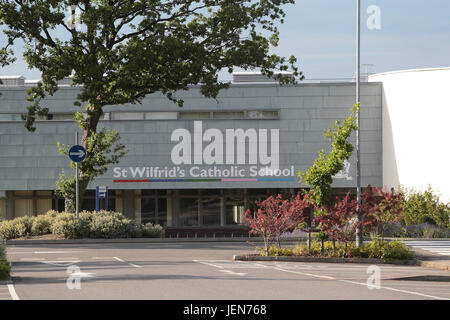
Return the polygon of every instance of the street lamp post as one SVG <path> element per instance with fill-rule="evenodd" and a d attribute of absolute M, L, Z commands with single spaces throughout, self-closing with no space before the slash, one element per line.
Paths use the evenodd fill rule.
<path fill-rule="evenodd" d="M 357 220 L 360 224 L 361 215 L 360 217 L 361 199 L 361 183 L 360 160 L 360 109 L 358 108 L 356 119 L 357 130 L 356 133 L 356 173 L 357 209 Z M 359 104 L 360 102 L 360 44 L 360 0 L 357 0 L 356 9 L 357 10 L 356 15 L 357 16 L 356 21 L 357 26 L 356 27 L 356 103 Z M 356 243 L 358 247 L 362 245 L 362 231 L 360 227 L 358 227 L 356 233 Z"/>

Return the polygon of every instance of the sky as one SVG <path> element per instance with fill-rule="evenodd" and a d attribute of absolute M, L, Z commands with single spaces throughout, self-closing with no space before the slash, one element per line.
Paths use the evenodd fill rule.
<path fill-rule="evenodd" d="M 361 64 L 374 64 L 374 71 L 379 72 L 420 68 L 450 67 L 450 0 L 361 0 Z M 355 73 L 356 55 L 355 37 L 356 25 L 356 0 L 296 0 L 296 4 L 285 6 L 286 15 L 285 23 L 279 26 L 280 38 L 278 47 L 273 52 L 287 57 L 292 54 L 297 57 L 299 67 L 307 79 L 351 79 Z M 0 70 L 1 75 L 22 75 L 29 79 L 40 79 L 38 70 L 29 70 L 20 55 L 20 47 L 16 45 L 17 61 L 13 64 Z M 366 10 L 373 4 L 380 9 L 380 29 L 369 30 L 366 23 L 371 16 Z M 223 72 L 220 76 L 222 80 L 231 79 L 231 75 Z"/>

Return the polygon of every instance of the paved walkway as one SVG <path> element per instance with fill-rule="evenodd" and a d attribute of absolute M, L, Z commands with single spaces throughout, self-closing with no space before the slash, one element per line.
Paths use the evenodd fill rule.
<path fill-rule="evenodd" d="M 409 241 L 404 241 L 406 245 L 413 247 L 413 248 L 417 248 L 437 254 L 449 257 L 450 260 L 450 240 L 428 240 L 430 241 L 424 240 L 411 241 L 407 240 Z"/>
<path fill-rule="evenodd" d="M 404 243 L 412 248 L 416 256 L 419 261 L 420 266 L 430 268 L 443 270 L 450 271 L 450 240 L 405 240 Z"/>
<path fill-rule="evenodd" d="M 7 281 L 1 281 L 0 284 L 0 300 L 13 300 L 13 298 L 11 294 L 11 291 L 6 282 Z"/>

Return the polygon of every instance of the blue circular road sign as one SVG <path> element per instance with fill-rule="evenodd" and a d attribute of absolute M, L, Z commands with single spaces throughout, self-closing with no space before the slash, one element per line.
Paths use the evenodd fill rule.
<path fill-rule="evenodd" d="M 84 147 L 80 145 L 75 145 L 71 147 L 69 151 L 69 155 L 70 159 L 74 162 L 80 162 L 84 160 L 86 156 L 86 151 Z"/>

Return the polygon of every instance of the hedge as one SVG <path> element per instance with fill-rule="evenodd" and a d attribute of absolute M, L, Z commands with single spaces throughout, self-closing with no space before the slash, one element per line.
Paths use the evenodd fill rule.
<path fill-rule="evenodd" d="M 57 212 L 52 210 L 45 214 L 34 217 L 23 217 L 12 220 L 0 221 L 0 238 L 7 239 L 13 239 L 25 236 L 52 234 L 60 236 L 66 239 L 85 238 L 125 238 L 148 237 L 164 237 L 164 230 L 162 226 L 149 223 L 143 225 L 127 218 L 120 213 L 109 211 L 90 212 L 86 211 L 80 212 L 79 219 L 76 219 L 75 214 L 67 212 Z"/>

